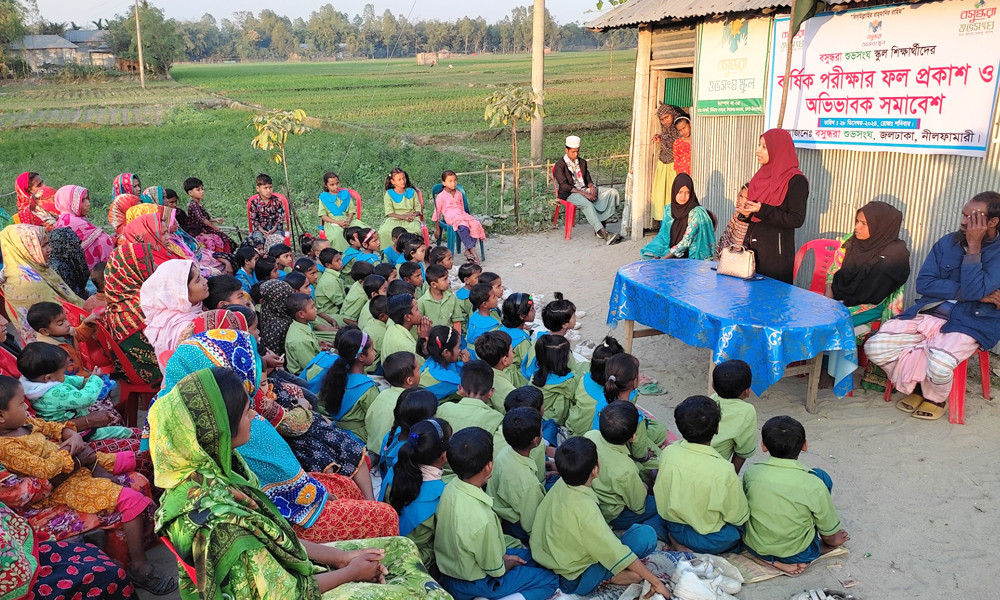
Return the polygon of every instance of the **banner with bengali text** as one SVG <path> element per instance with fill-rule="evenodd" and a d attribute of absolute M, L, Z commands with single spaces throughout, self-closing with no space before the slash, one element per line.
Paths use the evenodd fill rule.
<path fill-rule="evenodd" d="M 698 58 L 698 95 L 695 109 L 699 116 L 711 116 L 764 114 L 763 98 L 766 81 L 767 56 L 770 45 L 771 22 L 770 18 L 738 19 L 705 22 L 700 25 L 701 31 Z"/>
<path fill-rule="evenodd" d="M 948 0 L 940 2 L 857 10 L 821 15 L 806 21 L 793 42 L 792 65 L 788 83 L 788 98 L 783 127 L 790 132 L 797 147 L 976 156 L 985 156 L 997 90 L 1000 53 L 999 0 Z M 769 128 L 777 125 L 784 75 L 789 21 L 787 17 L 774 19 L 770 71 L 768 78 L 766 123 Z"/>

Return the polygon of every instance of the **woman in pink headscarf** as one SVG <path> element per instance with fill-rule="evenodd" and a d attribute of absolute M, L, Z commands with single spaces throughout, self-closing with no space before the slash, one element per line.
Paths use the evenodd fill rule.
<path fill-rule="evenodd" d="M 79 238 L 86 258 L 88 269 L 92 269 L 97 262 L 107 261 L 115 244 L 113 238 L 87 220 L 90 207 L 89 190 L 80 186 L 68 185 L 60 188 L 55 195 L 54 204 L 60 215 L 56 222 L 56 227 L 70 227 Z"/>
<path fill-rule="evenodd" d="M 166 363 L 179 344 L 181 335 L 203 311 L 202 302 L 208 295 L 208 285 L 195 262 L 190 260 L 169 260 L 157 268 L 153 273 L 142 285 L 140 291 L 140 306 L 146 318 L 144 334 L 152 346 L 161 370 L 165 369 Z"/>
<path fill-rule="evenodd" d="M 757 273 L 791 284 L 793 281 L 795 246 L 794 230 L 802 226 L 805 218 L 809 186 L 808 181 L 799 168 L 799 163 L 791 136 L 784 129 L 770 129 L 761 136 L 755 152 L 760 168 L 750 181 L 747 200 L 741 201 L 736 208 L 740 220 L 749 223 L 744 239 L 744 245 L 756 253 Z"/>

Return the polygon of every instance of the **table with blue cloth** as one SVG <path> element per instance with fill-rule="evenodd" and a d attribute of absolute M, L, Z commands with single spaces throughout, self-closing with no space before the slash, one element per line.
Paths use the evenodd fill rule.
<path fill-rule="evenodd" d="M 749 363 L 753 377 L 752 389 L 758 396 L 783 377 L 809 374 L 806 410 L 816 412 L 816 401 L 823 355 L 827 352 L 836 395 L 843 398 L 853 387 L 852 372 L 857 368 L 855 339 L 851 317 L 845 305 L 823 296 L 767 277 L 746 280 L 716 274 L 714 262 L 682 259 L 663 259 L 637 262 L 621 267 L 617 274 L 609 303 L 608 324 L 614 327 L 620 320 L 625 322 L 624 348 L 630 353 L 633 338 L 665 333 L 693 346 L 712 349 L 712 365 L 731 359 L 739 359 Z M 655 328 L 635 331 L 635 322 Z M 785 366 L 798 361 L 808 361 L 805 365 Z"/>

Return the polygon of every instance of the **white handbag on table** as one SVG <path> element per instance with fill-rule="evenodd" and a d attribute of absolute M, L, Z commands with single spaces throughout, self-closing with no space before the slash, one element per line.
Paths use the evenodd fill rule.
<path fill-rule="evenodd" d="M 741 246 L 734 245 L 723 249 L 720 254 L 717 270 L 718 274 L 747 279 L 753 278 L 756 274 L 755 257 L 754 251 Z"/>

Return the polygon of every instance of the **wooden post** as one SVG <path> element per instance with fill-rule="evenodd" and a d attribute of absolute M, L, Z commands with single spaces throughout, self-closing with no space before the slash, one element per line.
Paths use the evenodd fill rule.
<path fill-rule="evenodd" d="M 633 103 L 631 142 L 629 164 L 629 171 L 632 175 L 632 190 L 626 190 L 626 197 L 630 199 L 631 220 L 629 224 L 623 223 L 623 227 L 628 226 L 629 230 L 624 233 L 629 234 L 632 242 L 642 241 L 644 229 L 644 223 L 649 204 L 647 180 L 651 178 L 648 156 L 650 141 L 650 74 L 652 27 L 647 24 L 639 27 Z"/>
<path fill-rule="evenodd" d="M 484 188 L 484 214 L 488 216 L 489 214 L 489 166 L 488 164 L 484 166 L 485 187 Z"/>
<path fill-rule="evenodd" d="M 139 1 L 135 0 L 135 14 L 137 41 L 138 54 L 139 68 L 141 88 L 145 90 L 144 67 L 143 53 L 139 15 Z"/>
<path fill-rule="evenodd" d="M 626 353 L 632 354 L 634 334 L 634 328 L 635 324 L 634 320 L 625 320 L 624 323 L 623 347 Z"/>
<path fill-rule="evenodd" d="M 500 213 L 503 214 L 504 210 L 504 197 L 506 177 L 505 168 L 505 163 L 501 163 L 500 178 L 501 176 L 500 189 L 500 198 L 499 203 L 500 209 Z"/>
<path fill-rule="evenodd" d="M 545 0 L 534 0 L 533 5 L 532 34 L 532 58 L 531 83 L 533 91 L 537 94 L 536 111 L 532 118 L 530 126 L 530 157 L 533 162 L 541 161 L 543 156 L 543 118 L 541 112 L 544 99 L 544 58 L 545 40 L 544 32 Z"/>

